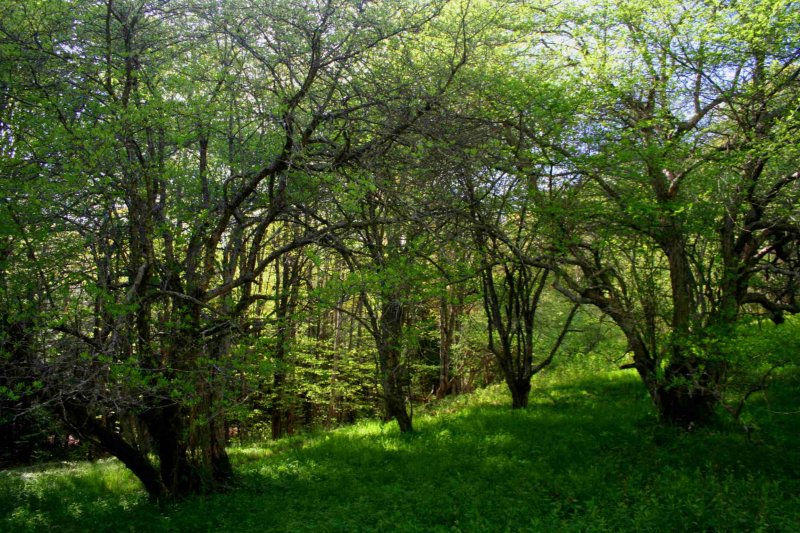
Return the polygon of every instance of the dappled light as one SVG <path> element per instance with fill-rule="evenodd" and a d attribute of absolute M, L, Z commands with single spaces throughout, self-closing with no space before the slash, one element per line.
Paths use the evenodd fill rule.
<path fill-rule="evenodd" d="M 146 527 L 150 531 L 192 531 L 200 525 L 219 531 L 443 530 L 486 531 L 519 530 L 656 530 L 677 513 L 686 521 L 675 529 L 748 529 L 760 527 L 784 528 L 798 519 L 797 481 L 798 437 L 789 427 L 769 426 L 755 443 L 731 423 L 691 432 L 659 425 L 649 401 L 640 392 L 635 375 L 610 375 L 578 381 L 548 377 L 549 383 L 534 390 L 528 410 L 510 410 L 503 388 L 495 387 L 460 402 L 457 410 L 443 404 L 441 413 L 420 416 L 415 433 L 406 436 L 391 425 L 373 421 L 326 433 L 287 438 L 276 443 L 229 449 L 237 476 L 234 488 L 223 494 L 191 499 L 178 506 L 161 508 L 146 503 L 142 489 L 132 490 L 129 473 L 120 482 L 121 466 L 112 462 L 71 469 L 68 477 L 63 470 L 43 470 L 38 484 L 20 472 L 6 472 L 0 481 L 4 502 L 14 493 L 14 509 L 6 507 L 6 525 L 20 531 L 62 527 L 78 517 L 108 525 L 108 530 Z M 791 405 L 793 380 L 772 391 L 771 410 Z"/>
<path fill-rule="evenodd" d="M 2 0 L 0 15 L 0 530 L 227 531 L 777 531 L 797 529 L 799 508 L 800 253 L 800 3 L 792 0 L 614 0 Z"/>

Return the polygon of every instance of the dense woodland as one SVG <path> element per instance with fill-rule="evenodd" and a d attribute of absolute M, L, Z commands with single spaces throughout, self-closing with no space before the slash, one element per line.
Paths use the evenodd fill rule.
<path fill-rule="evenodd" d="M 691 430 L 721 416 L 739 419 L 750 397 L 766 387 L 776 369 L 799 363 L 800 325 L 791 315 L 800 311 L 800 6 L 788 0 L 672 0 L 642 1 L 404 0 L 9 0 L 0 5 L 0 390 L 2 462 L 33 461 L 49 435 L 72 435 L 121 460 L 156 500 L 225 488 L 234 475 L 225 446 L 232 439 L 264 439 L 379 415 L 412 432 L 415 405 L 503 381 L 510 389 L 513 409 L 527 407 L 535 375 L 560 358 L 580 359 L 603 345 L 619 367 L 635 369 L 662 422 Z"/>

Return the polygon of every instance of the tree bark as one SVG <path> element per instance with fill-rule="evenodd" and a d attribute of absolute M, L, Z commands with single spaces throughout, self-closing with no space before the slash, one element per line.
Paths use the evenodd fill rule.
<path fill-rule="evenodd" d="M 685 365 L 670 365 L 666 372 L 666 378 L 651 393 L 661 421 L 688 429 L 707 423 L 713 416 L 717 398 L 711 391 L 711 387 L 716 386 L 715 382 L 710 383 L 709 389 L 697 383 L 698 379 L 709 379 L 703 375 L 698 375 L 698 371 Z"/>
<path fill-rule="evenodd" d="M 274 356 L 277 366 L 273 379 L 273 387 L 271 413 L 271 433 L 274 440 L 292 432 L 290 412 L 287 406 L 286 373 L 285 368 L 289 363 L 288 358 L 290 345 L 295 335 L 295 312 L 299 296 L 301 263 L 296 255 L 288 254 L 275 263 L 276 285 L 275 290 L 276 306 L 275 310 L 276 320 L 276 344 Z"/>
<path fill-rule="evenodd" d="M 512 409 L 518 409 L 527 408 L 529 400 L 529 396 L 531 389 L 531 385 L 530 378 L 526 379 L 510 379 L 506 378 L 506 382 L 510 390 L 512 397 Z"/>
<path fill-rule="evenodd" d="M 402 433 L 409 432 L 413 429 L 411 417 L 406 408 L 405 389 L 406 368 L 402 358 L 402 336 L 405 311 L 403 303 L 396 297 L 390 296 L 382 307 L 380 321 L 380 328 L 378 342 L 379 362 L 386 412 L 387 416 L 396 419 Z"/>
<path fill-rule="evenodd" d="M 440 336 L 439 355 L 439 381 L 435 396 L 440 399 L 449 393 L 451 388 L 452 382 L 450 373 L 452 348 L 457 321 L 460 310 L 460 306 L 449 301 L 452 292 L 448 290 L 448 294 L 440 297 L 440 306 L 439 329 Z"/>
<path fill-rule="evenodd" d="M 283 391 L 285 378 L 285 374 L 280 370 L 275 372 L 273 379 L 273 383 L 272 402 L 270 410 L 271 433 L 272 440 L 276 440 L 288 433 L 288 411 L 284 406 Z"/>
<path fill-rule="evenodd" d="M 64 403 L 64 413 L 69 424 L 75 428 L 81 435 L 88 438 L 119 459 L 142 483 L 150 498 L 155 501 L 162 501 L 171 490 L 163 484 L 163 478 L 144 453 L 127 443 L 120 435 L 105 427 L 90 414 L 85 405 L 73 400 Z"/>

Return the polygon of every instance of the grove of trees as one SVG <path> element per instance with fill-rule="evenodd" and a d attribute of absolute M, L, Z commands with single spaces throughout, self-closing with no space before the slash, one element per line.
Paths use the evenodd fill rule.
<path fill-rule="evenodd" d="M 688 427 L 708 422 L 721 407 L 739 416 L 741 403 L 775 366 L 793 362 L 782 351 L 760 358 L 732 340 L 760 319 L 782 326 L 800 307 L 800 7 L 790 0 L 685 0 L 574 2 L 503 0 L 8 0 L 0 6 L 0 397 L 4 455 L 25 454 L 21 443 L 53 419 L 126 465 L 156 500 L 225 488 L 233 474 L 224 446 L 232 436 L 285 435 L 305 426 L 332 426 L 377 413 L 412 431 L 414 403 L 505 380 L 516 408 L 527 407 L 533 376 L 566 353 L 578 358 L 593 348 L 592 332 L 609 331 L 628 342 L 619 365 L 635 369 L 663 422 Z"/>

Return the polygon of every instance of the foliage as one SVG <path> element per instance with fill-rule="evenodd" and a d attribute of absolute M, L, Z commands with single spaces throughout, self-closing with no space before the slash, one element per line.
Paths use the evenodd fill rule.
<path fill-rule="evenodd" d="M 119 458 L 160 502 L 223 490 L 235 480 L 225 444 L 343 425 L 380 413 L 410 433 L 421 404 L 505 379 L 515 407 L 526 407 L 535 378 L 562 374 L 592 381 L 607 361 L 635 370 L 662 421 L 689 429 L 714 422 L 722 407 L 750 429 L 759 425 L 742 406 L 795 365 L 800 307 L 800 152 L 796 141 L 800 127 L 800 8 L 790 0 L 744 0 L 719 4 L 690 0 L 548 1 L 177 0 L 8 0 L 0 6 L 0 417 L 4 438 L 0 456 L 30 459 L 57 417 L 75 437 Z M 570 503 L 552 494 L 541 496 L 553 509 Z M 398 449 L 418 449 L 390 435 Z"/>

